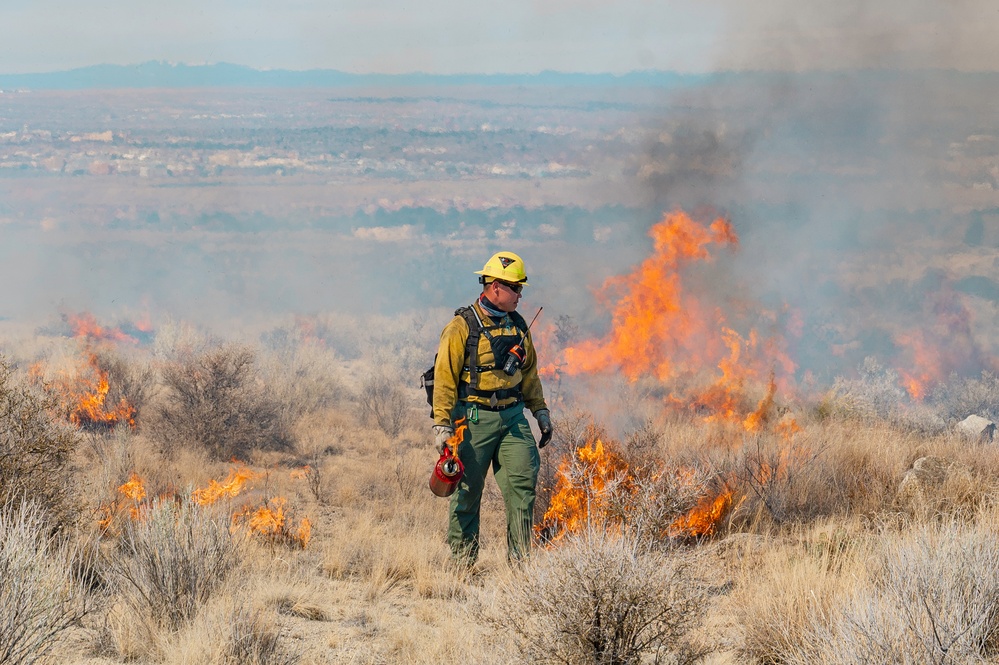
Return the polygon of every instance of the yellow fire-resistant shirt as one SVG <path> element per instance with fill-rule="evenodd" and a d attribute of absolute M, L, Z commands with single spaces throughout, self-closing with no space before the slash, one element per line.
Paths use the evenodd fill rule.
<path fill-rule="evenodd" d="M 470 378 L 469 365 L 474 362 L 478 367 L 491 367 L 496 363 L 489 340 L 484 333 L 480 333 L 477 359 L 465 359 L 465 348 L 469 332 L 468 322 L 460 315 L 456 315 L 443 330 L 435 365 L 433 411 L 434 423 L 440 425 L 451 425 L 451 412 L 458 400 L 458 388 L 460 383 L 468 384 Z M 533 413 L 547 408 L 537 369 L 537 357 L 529 331 L 524 338 L 525 359 L 520 369 L 512 376 L 505 373 L 501 367 L 479 371 L 477 390 L 489 392 L 508 389 L 520 386 L 525 405 Z M 476 301 L 473 305 L 485 329 L 501 325 L 498 329 L 489 331 L 492 336 L 515 335 L 519 338 L 521 333 L 508 315 L 501 320 L 491 319 Z M 464 399 L 470 403 L 490 405 L 489 397 L 470 395 Z M 496 406 L 503 406 L 515 402 L 517 398 L 512 396 L 497 400 Z"/>

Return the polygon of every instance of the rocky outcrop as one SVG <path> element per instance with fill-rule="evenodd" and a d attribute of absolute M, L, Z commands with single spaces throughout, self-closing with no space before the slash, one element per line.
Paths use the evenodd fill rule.
<path fill-rule="evenodd" d="M 957 430 L 965 436 L 979 442 L 989 442 L 993 441 L 996 430 L 996 424 L 986 418 L 976 415 L 970 415 L 965 419 L 957 424 Z"/>
<path fill-rule="evenodd" d="M 898 488 L 898 498 L 902 503 L 910 505 L 931 503 L 942 494 L 946 485 L 955 482 L 961 482 L 969 486 L 973 481 L 970 468 L 962 464 L 939 457 L 927 456 L 915 460 L 911 469 L 905 474 Z"/>

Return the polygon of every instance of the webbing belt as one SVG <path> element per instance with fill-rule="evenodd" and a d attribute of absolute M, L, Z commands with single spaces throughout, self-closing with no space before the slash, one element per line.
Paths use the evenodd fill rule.
<path fill-rule="evenodd" d="M 503 389 L 495 391 L 487 391 L 475 389 L 470 387 L 466 384 L 462 384 L 458 390 L 459 399 L 463 400 L 469 396 L 486 398 L 490 399 L 495 395 L 496 400 L 500 400 L 515 397 L 519 400 L 522 399 L 522 392 L 519 386 L 507 389 Z"/>

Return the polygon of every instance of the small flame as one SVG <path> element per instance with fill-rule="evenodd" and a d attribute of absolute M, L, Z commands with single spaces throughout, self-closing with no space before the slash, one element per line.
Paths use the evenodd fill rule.
<path fill-rule="evenodd" d="M 254 509 L 249 509 L 235 519 L 244 518 L 247 526 L 252 533 L 258 534 L 270 541 L 296 545 L 304 549 L 307 545 L 311 538 L 311 521 L 306 517 L 301 519 L 297 528 L 292 529 L 285 511 L 287 500 L 282 497 L 275 497 Z"/>
<path fill-rule="evenodd" d="M 746 431 L 751 432 L 758 432 L 765 426 L 770 419 L 774 404 L 774 397 L 777 390 L 773 371 L 771 372 L 765 397 L 759 403 L 756 410 L 743 421 L 743 425 Z"/>
<path fill-rule="evenodd" d="M 231 468 L 226 478 L 222 481 L 209 480 L 209 487 L 192 491 L 192 500 L 199 505 L 206 506 L 213 504 L 224 498 L 234 498 L 242 492 L 247 482 L 259 478 L 261 474 L 254 472 L 242 464 Z"/>
<path fill-rule="evenodd" d="M 252 533 L 257 534 L 272 542 L 293 545 L 304 549 L 311 540 L 312 522 L 305 516 L 293 527 L 286 510 L 287 502 L 284 497 L 275 497 L 255 507 L 247 504 L 232 515 L 233 523 L 242 525 Z M 97 509 L 97 523 L 106 533 L 117 517 L 126 515 L 135 521 L 142 517 L 143 500 L 146 496 L 145 486 L 138 474 L 133 473 L 129 481 L 118 487 L 118 492 L 129 502 L 114 501 Z M 207 488 L 193 490 L 191 497 L 196 506 L 203 507 L 210 506 L 222 499 L 236 497 L 245 489 L 248 482 L 262 476 L 242 465 L 232 467 L 224 481 L 211 480 Z"/>
<path fill-rule="evenodd" d="M 86 312 L 76 314 L 69 313 L 62 315 L 71 328 L 73 337 L 136 344 L 138 340 L 127 334 L 117 327 L 106 327 L 99 324 L 93 314 Z"/>
<path fill-rule="evenodd" d="M 129 500 L 128 515 L 133 520 L 138 520 L 141 515 L 141 503 L 146 496 L 146 492 L 143 480 L 137 473 L 133 472 L 128 481 L 117 488 L 119 494 Z M 115 500 L 109 504 L 100 506 L 97 510 L 97 522 L 103 531 L 108 531 L 114 522 L 117 516 L 124 513 L 125 507 L 121 501 Z"/>
<path fill-rule="evenodd" d="M 702 537 L 714 535 L 719 524 L 729 512 L 732 507 L 734 492 L 726 486 L 717 494 L 704 497 L 687 513 L 676 519 L 669 528 L 668 532 L 671 537 Z"/>
<path fill-rule="evenodd" d="M 145 498 L 146 492 L 143 481 L 137 474 L 133 472 L 128 482 L 125 483 L 118 487 L 118 492 L 124 496 L 135 501 L 140 501 Z"/>
<path fill-rule="evenodd" d="M 100 367 L 97 355 L 87 348 L 84 362 L 73 375 L 62 373 L 48 384 L 44 380 L 45 369 L 41 363 L 34 363 L 29 370 L 29 378 L 36 383 L 41 383 L 49 393 L 53 394 L 62 406 L 64 416 L 73 424 L 85 430 L 95 430 L 110 429 L 123 423 L 135 428 L 137 411 L 125 397 L 121 398 L 116 406 L 108 404 L 108 395 L 110 391 L 109 374 Z"/>
<path fill-rule="evenodd" d="M 802 431 L 802 427 L 797 422 L 794 418 L 784 417 L 786 418 L 782 420 L 776 425 L 775 430 L 781 436 L 785 442 L 789 442 L 793 437 L 796 434 Z"/>
<path fill-rule="evenodd" d="M 928 295 L 924 301 L 921 324 L 896 335 L 894 341 L 900 352 L 894 363 L 898 371 L 902 385 L 914 401 L 923 401 L 934 387 L 944 381 L 953 373 L 965 376 L 977 374 L 982 368 L 995 367 L 987 352 L 981 347 L 973 328 L 973 312 L 950 284 L 945 284 L 941 289 Z"/>
<path fill-rule="evenodd" d="M 457 456 L 458 447 L 464 440 L 465 432 L 467 431 L 468 427 L 466 423 L 467 419 L 463 417 L 454 422 L 456 427 L 452 436 L 448 439 L 446 443 L 451 452 L 452 456 Z"/>

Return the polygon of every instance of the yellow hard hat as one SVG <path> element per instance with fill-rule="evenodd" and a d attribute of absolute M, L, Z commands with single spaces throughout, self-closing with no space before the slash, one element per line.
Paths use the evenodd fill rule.
<path fill-rule="evenodd" d="M 512 283 L 528 284 L 524 262 L 517 254 L 506 251 L 502 251 L 493 255 L 486 263 L 481 271 L 476 271 L 475 274 L 481 275 L 480 282 L 485 284 L 497 279 Z"/>

